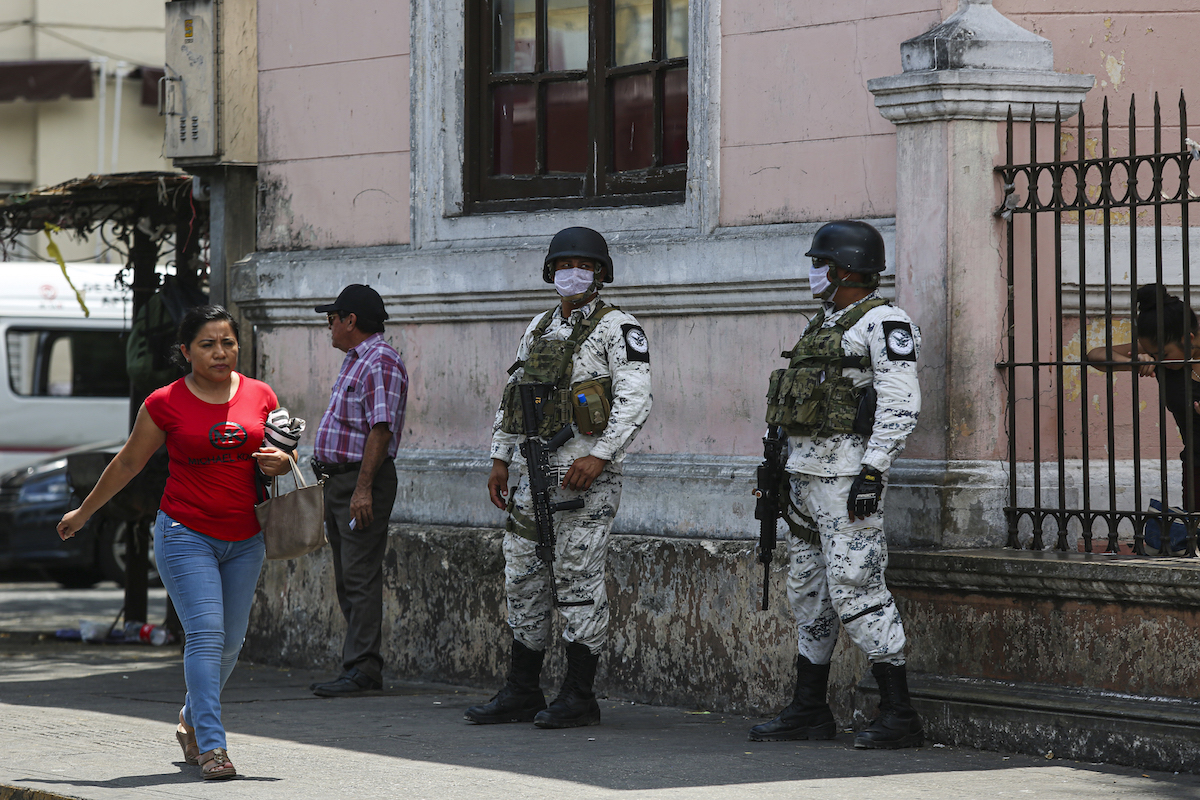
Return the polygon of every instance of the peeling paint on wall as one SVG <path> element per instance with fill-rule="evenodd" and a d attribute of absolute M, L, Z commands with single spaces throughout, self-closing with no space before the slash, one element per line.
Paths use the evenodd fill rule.
<path fill-rule="evenodd" d="M 1102 50 L 1100 53 L 1103 68 L 1108 75 L 1114 89 L 1119 88 L 1124 79 L 1125 57 L 1125 50 L 1122 50 L 1119 58 L 1111 53 L 1107 54 Z M 1108 86 L 1108 82 L 1101 80 L 1101 86 Z"/>

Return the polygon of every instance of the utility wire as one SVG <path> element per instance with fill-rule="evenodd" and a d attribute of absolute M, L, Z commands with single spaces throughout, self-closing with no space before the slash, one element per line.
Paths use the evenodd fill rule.
<path fill-rule="evenodd" d="M 0 22 L 0 33 L 13 27 L 26 26 L 36 28 L 59 28 L 95 31 L 127 32 L 134 33 L 165 33 L 165 27 L 137 26 L 122 26 L 59 22 L 51 23 L 35 21 L 31 19 Z"/>
<path fill-rule="evenodd" d="M 122 60 L 143 67 L 152 67 L 156 65 L 146 63 L 138 59 L 115 53 L 99 48 L 94 47 L 49 29 L 43 28 L 39 26 L 40 32 L 51 37 L 80 48 L 86 51 L 118 60 Z"/>

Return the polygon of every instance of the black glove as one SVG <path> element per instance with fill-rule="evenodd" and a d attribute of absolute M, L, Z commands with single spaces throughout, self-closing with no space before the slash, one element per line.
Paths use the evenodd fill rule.
<path fill-rule="evenodd" d="M 876 512 L 879 507 L 884 486 L 882 473 L 873 467 L 864 466 L 852 484 L 849 493 L 847 507 L 849 518 L 852 522 L 857 518 L 865 519 Z"/>

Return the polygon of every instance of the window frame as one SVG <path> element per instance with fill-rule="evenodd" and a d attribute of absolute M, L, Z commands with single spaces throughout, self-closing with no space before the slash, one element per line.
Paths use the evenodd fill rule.
<path fill-rule="evenodd" d="M 689 152 L 684 164 L 661 165 L 663 154 L 664 75 L 671 70 L 690 70 L 689 56 L 664 59 L 666 0 L 653 0 L 652 60 L 614 67 L 613 0 L 589 0 L 588 69 L 543 72 L 547 42 L 545 9 L 547 0 L 535 0 L 537 39 L 533 73 L 493 73 L 494 43 L 492 20 L 495 0 L 464 0 L 464 205 L 466 212 L 521 211 L 683 203 L 692 148 L 692 126 L 687 125 Z M 589 92 L 588 113 L 589 148 L 592 153 L 588 172 L 548 174 L 542 171 L 546 156 L 545 86 L 571 80 L 587 80 Z M 492 114 L 492 89 L 497 85 L 534 85 L 538 110 L 535 159 L 540 175 L 491 175 L 494 153 Z M 653 166 L 634 170 L 615 172 L 611 136 L 614 112 L 611 88 L 615 79 L 638 74 L 649 74 L 654 85 Z M 688 97 L 690 123 L 692 98 Z"/>
<path fill-rule="evenodd" d="M 129 378 L 124 371 L 124 360 L 119 361 L 122 370 L 120 388 L 106 389 L 105 393 L 97 393 L 97 387 L 108 387 L 104 384 L 80 387 L 90 390 L 82 393 L 76 391 L 81 368 L 75 364 L 76 339 L 92 341 L 95 336 L 110 336 L 116 339 L 116 351 L 124 352 L 129 331 L 115 328 L 66 327 L 21 323 L 4 327 L 4 338 L 0 344 L 4 349 L 5 379 L 12 396 L 23 400 L 112 399 L 127 398 Z M 32 392 L 24 393 L 14 382 L 13 336 L 31 335 L 35 337 L 29 376 L 32 381 Z M 55 347 L 61 342 L 67 342 L 71 371 L 71 393 L 57 394 L 50 391 L 50 376 Z"/>

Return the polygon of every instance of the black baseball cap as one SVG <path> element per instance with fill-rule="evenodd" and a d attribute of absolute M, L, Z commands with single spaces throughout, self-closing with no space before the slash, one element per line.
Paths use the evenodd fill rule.
<path fill-rule="evenodd" d="M 353 313 L 362 319 L 381 322 L 389 318 L 380 294 L 368 285 L 356 284 L 350 284 L 344 288 L 333 303 L 317 306 L 314 310 L 319 313 L 329 313 L 334 312 Z"/>

